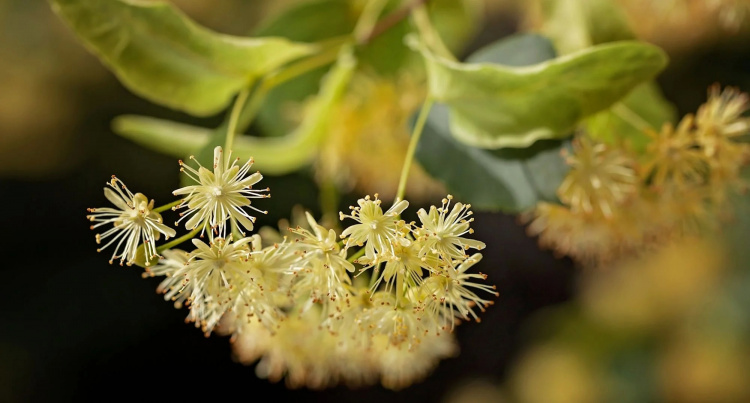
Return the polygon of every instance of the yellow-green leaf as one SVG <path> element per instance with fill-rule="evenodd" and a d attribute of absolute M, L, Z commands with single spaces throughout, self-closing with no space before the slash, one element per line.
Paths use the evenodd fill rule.
<path fill-rule="evenodd" d="M 633 88 L 655 77 L 667 64 L 667 55 L 656 46 L 637 41 L 621 41 L 596 46 L 530 66 L 516 67 L 484 62 L 478 63 L 461 63 L 448 60 L 432 53 L 422 43 L 411 42 L 423 55 L 427 66 L 430 94 L 439 102 L 449 106 L 451 117 L 451 131 L 456 139 L 468 145 L 485 148 L 527 147 L 539 139 L 560 139 L 568 136 L 581 119 L 607 108 L 628 94 Z"/>
<path fill-rule="evenodd" d="M 198 25 L 173 6 L 165 2 L 126 0 L 50 0 L 54 10 L 73 30 L 89 49 L 101 59 L 130 90 L 150 101 L 199 116 L 214 114 L 225 108 L 233 96 L 242 88 L 250 85 L 260 76 L 292 60 L 314 52 L 315 47 L 278 37 L 248 38 L 220 34 Z"/>
<path fill-rule="evenodd" d="M 253 168 L 270 175 L 280 175 L 295 171 L 309 164 L 316 154 L 320 143 L 324 138 L 328 122 L 331 117 L 329 111 L 345 91 L 357 62 L 350 53 L 344 53 L 324 78 L 318 95 L 312 106 L 313 109 L 296 129 L 287 135 L 280 137 L 258 137 L 243 135 L 238 135 L 234 142 L 233 154 L 244 160 L 253 157 L 255 161 Z M 118 134 L 150 149 L 179 158 L 192 154 L 198 154 L 202 149 L 221 144 L 210 144 L 215 135 L 215 130 L 144 116 L 126 115 L 115 118 L 112 129 Z"/>

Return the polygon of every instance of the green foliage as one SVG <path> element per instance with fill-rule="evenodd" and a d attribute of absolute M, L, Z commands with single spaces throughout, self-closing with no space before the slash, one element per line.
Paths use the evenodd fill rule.
<path fill-rule="evenodd" d="M 623 40 L 635 39 L 635 35 L 629 25 L 621 8 L 611 0 L 538 0 L 542 19 L 542 30 L 555 44 L 555 48 L 562 54 L 578 51 L 594 45 Z M 636 149 L 642 151 L 651 139 L 643 131 L 647 129 L 659 130 L 664 123 L 676 121 L 676 111 L 670 102 L 664 99 L 656 82 L 648 82 L 637 87 L 619 102 L 587 119 L 585 127 L 592 138 L 612 144 L 626 142 Z"/>
<path fill-rule="evenodd" d="M 243 38 L 215 33 L 194 23 L 177 9 L 165 2 L 138 2 L 127 0 L 50 0 L 56 12 L 68 23 L 78 36 L 120 79 L 133 92 L 153 102 L 200 116 L 215 114 L 224 108 L 239 90 L 250 85 L 259 77 L 298 57 L 312 53 L 316 47 L 290 41 L 284 38 Z"/>
<path fill-rule="evenodd" d="M 253 168 L 261 171 L 265 174 L 278 175 L 293 172 L 307 165 L 314 156 L 325 134 L 326 126 L 330 118 L 330 108 L 340 99 L 346 88 L 356 65 L 356 61 L 351 54 L 345 53 L 323 79 L 320 93 L 311 107 L 313 109 L 293 132 L 284 137 L 266 138 L 247 136 L 238 136 L 235 140 L 233 154 L 244 160 L 252 157 L 256 160 Z M 143 116 L 127 115 L 116 118 L 113 122 L 113 131 L 148 148 L 179 158 L 183 158 L 188 155 L 201 153 L 214 147 L 218 136 L 225 132 L 226 125 L 214 130 Z"/>
<path fill-rule="evenodd" d="M 253 34 L 260 36 L 281 36 L 299 42 L 335 42 L 351 34 L 361 13 L 361 4 L 345 0 L 313 0 L 298 3 L 261 25 Z M 414 32 L 409 20 L 405 18 L 357 48 L 360 69 L 381 75 L 390 76 L 406 73 L 423 76 L 421 61 L 403 42 L 404 35 Z M 301 105 L 307 98 L 317 93 L 320 80 L 327 70 L 326 65 L 299 76 L 274 88 L 268 95 L 258 114 L 258 124 L 265 136 L 280 136 L 289 132 L 296 123 L 290 116 L 292 107 Z M 453 51 L 459 51 L 474 37 L 480 24 L 479 3 L 475 0 L 435 0 L 428 3 L 428 11 L 438 32 L 447 40 L 447 44 Z M 400 11 L 401 1 L 390 1 L 383 12 L 386 16 Z"/>
<path fill-rule="evenodd" d="M 449 106 L 451 113 L 451 131 L 458 140 L 468 145 L 486 148 L 527 147 L 537 140 L 568 137 L 581 119 L 607 108 L 627 94 L 638 85 L 651 79 L 667 65 L 667 55 L 657 47 L 639 41 L 622 41 L 592 47 L 558 58 L 526 67 L 514 67 L 468 59 L 468 63 L 458 63 L 436 56 L 422 44 L 415 44 L 425 57 L 428 72 L 430 93 L 437 101 Z"/>
<path fill-rule="evenodd" d="M 540 7 L 542 22 L 542 32 L 554 41 L 555 47 L 560 54 L 566 54 L 599 44 L 623 40 L 636 39 L 621 8 L 611 0 L 536 0 Z"/>
<path fill-rule="evenodd" d="M 542 140 L 525 149 L 506 148 L 499 150 L 488 150 L 474 147 L 458 142 L 451 134 L 447 107 L 436 105 L 431 112 L 416 154 L 420 163 L 429 173 L 443 182 L 451 193 L 471 204 L 476 210 L 499 210 L 507 212 L 521 212 L 531 207 L 541 200 L 554 200 L 556 190 L 567 172 L 567 167 L 560 153 L 566 142 L 555 140 Z M 549 40 L 541 36 L 528 34 L 514 36 L 495 43 L 477 52 L 472 56 L 473 60 L 493 61 L 509 66 L 520 66 L 540 63 L 556 56 Z"/>

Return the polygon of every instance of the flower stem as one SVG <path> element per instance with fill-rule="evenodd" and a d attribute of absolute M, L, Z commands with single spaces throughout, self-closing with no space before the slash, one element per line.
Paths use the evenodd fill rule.
<path fill-rule="evenodd" d="M 321 181 L 319 196 L 319 202 L 323 217 L 331 219 L 331 222 L 338 222 L 338 211 L 340 198 L 337 185 L 331 178 L 326 178 Z"/>
<path fill-rule="evenodd" d="M 395 275 L 397 276 L 396 285 L 396 306 L 399 307 L 403 307 L 402 303 L 404 295 L 404 276 L 400 271 Z"/>
<path fill-rule="evenodd" d="M 190 232 L 163 245 L 157 247 L 157 252 L 159 254 L 165 250 L 169 249 L 195 237 L 197 235 L 201 228 L 197 227 Z"/>
<path fill-rule="evenodd" d="M 447 47 L 434 27 L 431 22 L 426 8 L 424 4 L 420 4 L 412 10 L 412 16 L 420 36 L 429 49 L 441 56 L 449 60 L 456 61 L 457 59 Z"/>
<path fill-rule="evenodd" d="M 613 106 L 611 110 L 614 114 L 622 119 L 639 131 L 645 131 L 653 127 L 652 125 L 622 103 L 618 103 Z"/>
<path fill-rule="evenodd" d="M 428 1 L 426 0 L 413 0 L 399 9 L 387 15 L 378 22 L 372 29 L 369 35 L 358 39 L 358 44 L 367 44 L 372 40 L 390 29 L 411 14 L 412 10 L 422 5 Z"/>
<path fill-rule="evenodd" d="M 423 105 L 412 132 L 406 155 L 402 169 L 400 178 L 396 197 L 394 203 L 403 199 L 405 194 L 406 185 L 416 149 L 418 143 L 424 128 L 426 121 L 428 115 L 434 102 L 433 98 L 428 96 Z"/>
<path fill-rule="evenodd" d="M 171 203 L 160 206 L 153 209 L 152 212 L 159 213 L 160 213 L 169 209 L 170 209 L 175 206 L 180 204 L 182 202 L 182 198 Z"/>
<path fill-rule="evenodd" d="M 261 88 L 267 91 L 275 87 L 301 75 L 317 68 L 334 62 L 338 57 L 340 50 L 344 43 L 340 43 L 313 56 L 306 58 L 283 69 L 271 75 L 261 84 Z"/>
<path fill-rule="evenodd" d="M 346 260 L 353 263 L 355 260 L 364 255 L 366 251 L 364 247 L 362 247 L 354 254 Z"/>
<path fill-rule="evenodd" d="M 369 0 L 366 4 L 358 21 L 354 29 L 353 34 L 356 43 L 364 43 L 373 31 L 377 23 L 379 17 L 384 8 L 387 3 L 387 0 Z"/>
<path fill-rule="evenodd" d="M 227 132 L 224 149 L 227 154 L 232 150 L 234 138 L 236 134 L 239 116 L 250 93 L 250 89 L 245 87 L 238 95 L 231 111 L 227 129 Z M 253 98 L 257 98 L 258 91 L 254 91 Z M 254 116 L 256 111 L 251 109 L 251 116 Z"/>

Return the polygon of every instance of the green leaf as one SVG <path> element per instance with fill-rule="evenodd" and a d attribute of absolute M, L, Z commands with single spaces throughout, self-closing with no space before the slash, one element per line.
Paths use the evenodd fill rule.
<path fill-rule="evenodd" d="M 541 32 L 552 40 L 558 53 L 565 54 L 580 50 L 595 45 L 609 42 L 634 39 L 636 38 L 621 7 L 612 0 L 536 0 L 541 12 L 542 23 Z"/>
<path fill-rule="evenodd" d="M 163 2 L 146 2 L 131 0 L 50 0 L 54 9 L 61 18 L 67 22 L 87 47 L 103 61 L 131 91 L 151 101 L 199 116 L 212 115 L 225 108 L 231 99 L 241 88 L 249 86 L 259 77 L 294 59 L 314 52 L 316 47 L 306 44 L 296 43 L 284 38 L 243 38 L 216 33 L 196 24 L 170 4 Z"/>
<path fill-rule="evenodd" d="M 542 31 L 555 42 L 556 48 L 562 53 L 566 53 L 603 43 L 621 40 L 634 39 L 634 34 L 621 7 L 611 0 L 537 0 L 540 6 L 543 21 Z M 659 130 L 665 122 L 674 122 L 676 118 L 676 111 L 673 105 L 664 98 L 656 82 L 649 82 L 636 87 L 631 93 L 607 110 L 597 113 L 586 120 L 585 126 L 589 135 L 593 138 L 611 144 L 627 142 L 637 151 L 643 151 L 651 139 L 644 133 L 645 129 Z"/>
<path fill-rule="evenodd" d="M 234 142 L 233 154 L 244 160 L 254 157 L 255 163 L 252 168 L 260 170 L 263 174 L 280 175 L 295 171 L 309 164 L 317 153 L 320 142 L 324 139 L 328 122 L 330 118 L 330 109 L 338 102 L 345 90 L 356 66 L 356 61 L 350 53 L 344 53 L 336 64 L 324 78 L 319 95 L 312 106 L 313 110 L 297 128 L 286 136 L 273 138 L 238 135 Z M 114 132 L 147 148 L 180 158 L 193 154 L 199 154 L 206 149 L 212 149 L 217 145 L 213 140 L 222 136 L 217 136 L 218 131 L 223 129 L 224 125 L 214 130 L 143 116 L 127 115 L 115 118 L 112 125 Z"/>
<path fill-rule="evenodd" d="M 453 62 L 433 54 L 422 44 L 412 42 L 414 46 L 423 53 L 427 67 L 430 92 L 435 100 L 448 106 L 451 113 L 451 130 L 456 139 L 468 145 L 485 148 L 527 147 L 539 139 L 559 139 L 569 136 L 581 119 L 607 108 L 629 93 L 632 89 L 656 76 L 667 64 L 667 55 L 658 47 L 638 41 L 621 41 L 597 46 L 551 60 L 524 67 L 516 67 L 484 62 L 471 64 L 472 58 L 466 63 Z"/>
<path fill-rule="evenodd" d="M 676 121 L 676 108 L 664 98 L 657 84 L 653 82 L 649 82 L 636 87 L 631 93 L 609 109 L 598 113 L 588 118 L 585 122 L 585 126 L 590 137 L 609 144 L 627 143 L 636 151 L 643 152 L 651 139 L 644 131 L 650 129 L 658 132 L 664 123 Z"/>
<path fill-rule="evenodd" d="M 550 140 L 539 141 L 527 149 L 513 149 L 489 150 L 477 148 L 460 143 L 451 135 L 448 110 L 445 106 L 435 105 L 430 114 L 416 153 L 417 159 L 427 172 L 444 183 L 450 192 L 479 210 L 497 210 L 513 213 L 520 212 L 532 207 L 540 200 L 556 200 L 555 192 L 569 169 L 560 154 L 562 149 L 569 146 L 568 141 Z M 541 35 L 516 35 L 494 44 L 474 54 L 473 61 L 496 62 L 514 66 L 520 66 L 539 63 L 556 57 L 550 41 Z"/>
<path fill-rule="evenodd" d="M 316 0 L 300 2 L 271 18 L 266 20 L 254 30 L 254 35 L 261 36 L 282 36 L 293 41 L 304 42 L 316 42 L 326 39 L 350 34 L 354 29 L 358 15 L 353 3 L 346 0 Z"/>
<path fill-rule="evenodd" d="M 115 118 L 112 122 L 112 129 L 115 133 L 132 141 L 148 149 L 177 158 L 181 158 L 195 153 L 206 146 L 214 130 L 162 119 L 137 115 L 122 115 Z"/>

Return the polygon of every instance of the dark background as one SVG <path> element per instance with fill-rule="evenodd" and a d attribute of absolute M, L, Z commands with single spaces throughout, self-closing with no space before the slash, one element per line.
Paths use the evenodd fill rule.
<path fill-rule="evenodd" d="M 0 179 L 2 246 L 0 280 L 0 401 L 97 401 L 115 398 L 176 399 L 237 397 L 249 400 L 273 393 L 274 399 L 341 402 L 432 402 L 440 400 L 459 384 L 475 377 L 499 383 L 523 344 L 523 321 L 542 307 L 568 300 L 575 290 L 575 270 L 570 260 L 554 258 L 550 252 L 540 251 L 511 215 L 477 213 L 475 237 L 488 245 L 478 270 L 489 274 L 489 281 L 497 285 L 500 295 L 478 323 L 466 323 L 455 329 L 462 353 L 456 358 L 443 360 L 429 378 L 397 393 L 375 386 L 351 390 L 343 386 L 323 391 L 289 390 L 282 383 L 274 384 L 256 377 L 253 367 L 233 362 L 228 338 L 214 335 L 208 338 L 184 321 L 187 311 L 175 309 L 154 291 L 160 279 L 142 279 L 138 268 L 107 265 L 109 253 L 96 254 L 94 236 L 85 217 L 87 208 L 106 204 L 101 188 L 113 173 L 131 187 L 163 203 L 171 200 L 170 191 L 179 185 L 177 160 L 145 150 L 112 134 L 108 126 L 114 116 L 129 113 L 188 119 L 135 97 L 107 73 L 98 80 L 66 88 L 66 99 L 81 113 L 70 125 L 56 129 L 72 134 L 74 146 L 70 152 L 71 163 L 46 175 L 26 178 L 22 170 L 6 171 Z M 667 98 L 676 104 L 680 115 L 691 112 L 705 99 L 706 88 L 715 81 L 750 90 L 750 44 L 738 38 L 673 57 L 670 67 L 658 78 Z M 317 209 L 317 191 L 306 172 L 283 177 L 266 177 L 263 182 L 273 190 L 271 215 L 260 218 L 259 224 L 273 225 L 297 203 Z M 515 19 L 498 17 L 489 21 L 473 48 L 519 29 Z M 24 163 L 32 165 L 45 157 L 31 154 Z M 60 24 L 52 17 L 45 17 L 49 24 Z M 68 68 L 62 59 L 58 68 Z"/>

